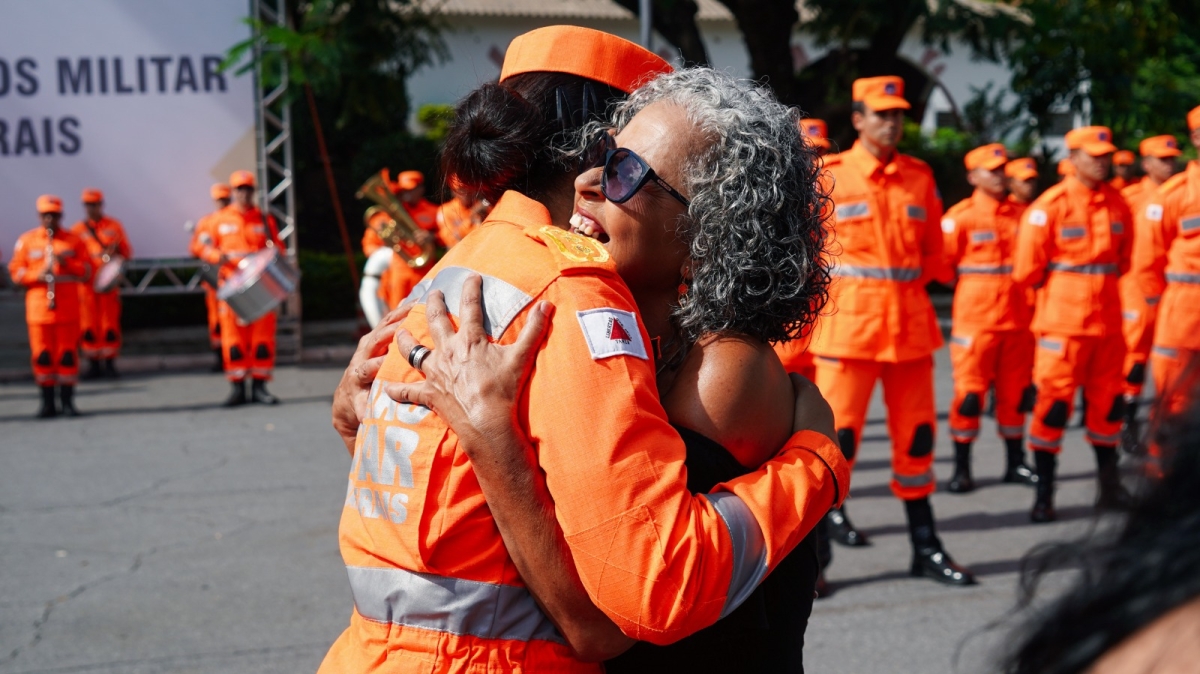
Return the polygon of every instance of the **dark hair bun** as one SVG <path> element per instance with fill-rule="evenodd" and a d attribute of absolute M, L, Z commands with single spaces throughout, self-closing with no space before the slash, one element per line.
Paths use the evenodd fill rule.
<path fill-rule="evenodd" d="M 455 176 L 467 191 L 475 193 L 494 203 L 510 188 L 526 192 L 529 173 L 545 140 L 543 116 L 539 108 L 525 99 L 519 92 L 500 84 L 485 84 L 464 98 L 456 107 L 455 120 L 447 135 L 442 156 L 443 174 Z"/>

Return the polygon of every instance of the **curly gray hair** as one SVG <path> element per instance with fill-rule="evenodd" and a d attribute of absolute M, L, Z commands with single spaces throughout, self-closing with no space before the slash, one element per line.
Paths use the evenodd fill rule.
<path fill-rule="evenodd" d="M 661 75 L 634 92 L 614 109 L 613 123 L 619 131 L 644 107 L 666 100 L 683 108 L 695 127 L 713 141 L 705 151 L 692 156 L 684 168 L 685 192 L 692 195 L 687 217 L 680 220 L 678 235 L 690 250 L 692 280 L 672 315 L 686 345 L 694 342 L 703 334 L 741 333 L 772 343 L 799 338 L 815 320 L 826 303 L 831 272 L 825 251 L 829 237 L 823 223 L 830 206 L 817 152 L 797 128 L 801 113 L 778 102 L 767 88 L 709 68 L 692 67 Z"/>

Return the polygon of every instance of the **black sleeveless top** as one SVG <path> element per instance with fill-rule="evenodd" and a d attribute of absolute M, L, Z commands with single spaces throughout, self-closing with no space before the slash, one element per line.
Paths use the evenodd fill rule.
<path fill-rule="evenodd" d="M 605 663 L 608 674 L 655 673 L 681 671 L 692 672 L 803 673 L 802 654 L 804 634 L 811 611 L 819 568 L 816 553 L 815 533 L 810 533 L 777 567 L 741 606 L 715 624 L 668 646 L 658 646 L 640 641 L 621 655 Z M 687 447 L 686 465 L 688 488 L 692 493 L 707 493 L 718 484 L 752 471 L 743 466 L 720 444 L 690 429 L 676 426 Z"/>

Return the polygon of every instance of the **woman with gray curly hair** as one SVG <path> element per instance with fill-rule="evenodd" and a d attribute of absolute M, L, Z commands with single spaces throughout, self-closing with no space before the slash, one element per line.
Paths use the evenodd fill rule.
<path fill-rule="evenodd" d="M 698 494 L 760 467 L 787 441 L 797 416 L 792 383 L 770 344 L 799 338 L 824 306 L 829 276 L 823 219 L 827 204 L 815 151 L 797 131 L 798 112 L 778 103 L 766 89 L 704 67 L 658 76 L 616 107 L 612 128 L 590 130 L 577 180 L 572 230 L 603 243 L 632 294 L 654 348 L 661 404 L 687 444 L 688 489 Z M 460 316 L 460 332 L 438 342 L 422 365 L 427 381 L 387 386 L 390 397 L 429 406 L 457 432 L 515 564 L 524 579 L 573 576 L 574 566 L 557 524 L 530 443 L 517 423 L 519 399 L 512 396 L 535 363 L 530 359 L 495 357 L 507 348 L 487 343 L 486 333 L 467 316 Z M 801 649 L 818 571 L 813 540 L 809 535 L 738 609 L 707 629 L 664 648 L 641 642 L 606 665 L 609 672 L 680 670 L 802 671 Z M 536 581 L 529 586 L 554 623 L 564 620 L 554 607 L 591 601 L 576 581 L 550 585 L 577 588 L 573 602 L 541 595 Z M 611 621 L 600 619 L 585 638 L 598 644 L 632 646 Z M 433 336 L 455 331 L 432 296 L 429 323 Z M 403 354 L 420 345 L 403 331 L 396 339 Z M 587 401 L 580 399 L 580 419 L 587 419 Z"/>

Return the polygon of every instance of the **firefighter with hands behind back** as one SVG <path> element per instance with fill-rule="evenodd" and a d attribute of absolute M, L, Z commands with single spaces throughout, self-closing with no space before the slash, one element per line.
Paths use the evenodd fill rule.
<path fill-rule="evenodd" d="M 90 284 L 93 272 L 88 249 L 82 240 L 62 227 L 62 199 L 52 195 L 43 195 L 37 198 L 36 206 L 42 225 L 19 236 L 8 271 L 15 285 L 25 286 L 26 315 L 34 377 L 41 391 L 41 407 L 36 415 L 41 419 L 60 415 L 79 416 L 74 404 L 74 393 L 79 371 L 78 346 L 80 331 L 80 284 Z"/>

